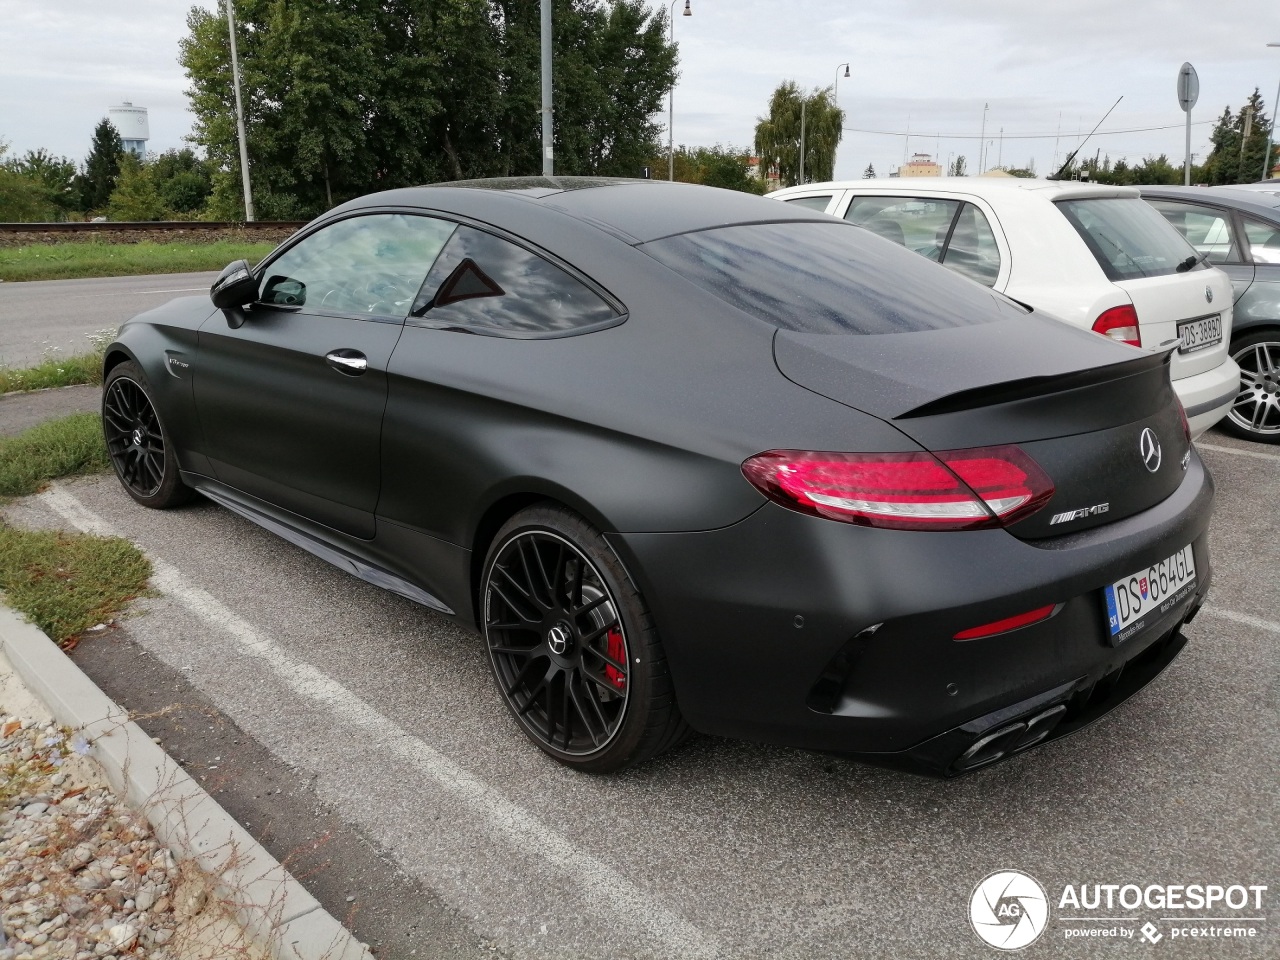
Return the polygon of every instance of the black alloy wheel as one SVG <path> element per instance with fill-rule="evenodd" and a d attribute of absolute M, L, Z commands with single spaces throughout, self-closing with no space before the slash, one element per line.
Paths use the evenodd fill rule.
<path fill-rule="evenodd" d="M 548 754 L 575 768 L 596 772 L 616 771 L 655 754 L 683 738 L 688 729 L 679 715 L 661 647 L 644 604 L 600 534 L 580 517 L 561 508 L 548 506 L 523 511 L 500 531 L 489 554 L 482 583 L 483 625 L 492 669 L 504 701 L 528 737 Z"/>
<path fill-rule="evenodd" d="M 1241 389 L 1223 423 L 1224 428 L 1239 437 L 1265 443 L 1280 443 L 1280 330 L 1270 330 L 1240 337 L 1231 344 L 1231 354 L 1241 369 Z"/>
<path fill-rule="evenodd" d="M 165 508 L 188 500 L 192 491 L 180 481 L 176 459 L 171 450 L 167 435 L 145 387 L 141 371 L 131 360 L 113 368 L 105 381 L 102 405 L 102 425 L 108 453 L 118 478 L 125 489 L 137 502 L 150 507 Z"/>

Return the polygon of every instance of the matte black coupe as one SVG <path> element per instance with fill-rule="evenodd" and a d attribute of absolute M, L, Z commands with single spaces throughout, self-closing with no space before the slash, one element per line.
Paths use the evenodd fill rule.
<path fill-rule="evenodd" d="M 307 226 L 254 268 L 232 263 L 205 296 L 180 299 L 129 321 L 106 353 L 102 423 L 123 488 L 143 506 L 174 507 L 196 491 L 360 577 L 418 602 L 481 633 L 500 697 L 526 736 L 550 755 L 579 770 L 614 771 L 658 754 L 694 730 L 830 751 L 947 777 L 966 772 L 1082 727 L 1140 689 L 1174 658 L 1210 584 L 1207 535 L 1213 492 L 1170 384 L 1168 352 L 1144 352 L 1040 316 L 885 239 L 821 214 L 724 190 L 644 181 L 514 179 L 387 191 L 344 204 Z"/>

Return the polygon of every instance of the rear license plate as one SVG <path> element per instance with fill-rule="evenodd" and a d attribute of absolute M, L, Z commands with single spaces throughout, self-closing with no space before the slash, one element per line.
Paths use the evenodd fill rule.
<path fill-rule="evenodd" d="M 1187 545 L 1167 559 L 1122 579 L 1105 588 L 1109 630 L 1114 642 L 1122 642 L 1142 628 L 1151 616 L 1160 616 L 1190 596 L 1194 589 L 1196 573 L 1191 545 Z"/>
<path fill-rule="evenodd" d="M 1214 315 L 1180 322 L 1176 326 L 1180 342 L 1179 352 L 1184 354 L 1198 351 L 1222 343 L 1222 322 L 1221 315 Z"/>

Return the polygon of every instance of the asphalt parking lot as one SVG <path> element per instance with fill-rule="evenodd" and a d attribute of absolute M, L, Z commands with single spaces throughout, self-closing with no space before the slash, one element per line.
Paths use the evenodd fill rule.
<path fill-rule="evenodd" d="M 1136 951 L 1173 957 L 1273 957 L 1280 954 L 1280 529 L 1280 451 L 1212 432 L 1198 446 L 1219 488 L 1211 541 L 1215 578 L 1208 605 L 1186 630 L 1190 644 L 1160 679 L 1099 723 L 1071 737 L 958 781 L 939 782 L 809 753 L 703 737 L 620 777 L 588 777 L 565 770 L 530 746 L 501 707 L 478 640 L 421 607 L 356 580 L 208 501 L 163 514 L 136 507 L 111 476 L 70 481 L 3 510 L 14 523 L 118 533 L 142 545 L 156 563 L 155 592 L 118 626 L 85 639 L 74 657 L 110 694 L 149 716 L 140 721 L 279 857 L 294 853 L 292 864 L 325 905 L 386 957 L 991 957 L 968 925 L 968 902 L 976 883 L 1000 868 L 1025 871 L 1050 892 L 1050 924 L 1026 957 L 1112 957 Z M 1143 909 L 1083 916 L 1056 902 L 1066 884 L 1266 884 L 1261 909 L 1244 913 L 1255 935 L 1206 942 L 1174 935 L 1187 911 Z M 1068 938 L 1068 930 L 1130 930 L 1129 936 Z M 1160 935 L 1155 945 L 1138 939 L 1146 922 Z"/>

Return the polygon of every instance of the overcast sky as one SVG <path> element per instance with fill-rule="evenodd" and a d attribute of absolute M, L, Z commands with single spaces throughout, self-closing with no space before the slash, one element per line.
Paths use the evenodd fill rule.
<path fill-rule="evenodd" d="M 674 94 L 676 143 L 749 145 L 770 93 L 783 78 L 814 88 L 834 82 L 839 63 L 851 62 L 851 78 L 839 80 L 839 102 L 848 115 L 835 173 L 840 177 L 858 177 L 870 161 L 882 176 L 901 163 L 907 148 L 947 158 L 962 153 L 976 169 L 984 102 L 991 163 L 1023 166 L 1034 159 L 1038 173 L 1048 172 L 1055 156 L 1055 134 L 1060 125 L 1059 162 L 1122 94 L 1124 98 L 1099 132 L 1168 126 L 1172 129 L 1094 137 L 1086 149 L 1132 160 L 1163 152 L 1180 163 L 1185 137 L 1174 85 L 1182 61 L 1194 63 L 1201 81 L 1200 101 L 1193 115 L 1193 153 L 1205 154 L 1213 121 L 1227 104 L 1237 109 L 1256 85 L 1270 108 L 1280 79 L 1280 48 L 1267 49 L 1266 41 L 1280 42 L 1280 5 L 1274 0 L 1234 0 L 1212 4 L 1197 0 L 1083 0 L 1047 5 L 1020 0 L 936 0 L 931 4 L 887 0 L 692 0 L 693 17 L 680 17 L 683 0 L 676 0 L 675 36 L 680 48 L 681 76 Z M 126 99 L 150 109 L 151 150 L 181 146 L 191 124 L 176 50 L 190 5 L 182 0 L 0 0 L 0 135 L 16 154 L 37 146 L 83 161 L 93 128 L 109 106 Z"/>

